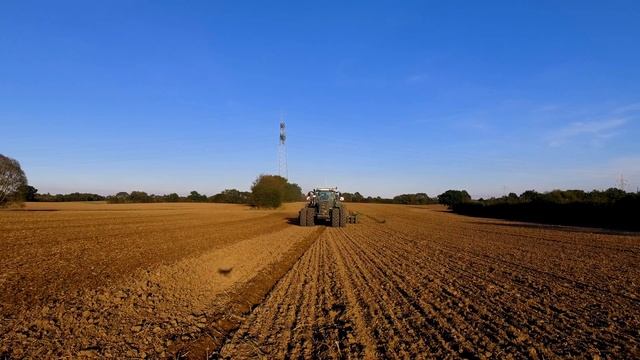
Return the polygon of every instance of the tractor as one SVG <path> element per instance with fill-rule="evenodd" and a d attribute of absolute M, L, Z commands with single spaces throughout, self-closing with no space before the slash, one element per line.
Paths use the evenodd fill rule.
<path fill-rule="evenodd" d="M 345 227 L 347 223 L 357 223 L 357 214 L 348 214 L 346 207 L 343 203 L 344 199 L 340 195 L 336 188 L 318 188 L 308 193 L 307 200 L 307 204 L 299 211 L 299 224 L 302 226 L 313 226 L 317 223 L 323 222 L 327 222 L 333 227 Z"/>

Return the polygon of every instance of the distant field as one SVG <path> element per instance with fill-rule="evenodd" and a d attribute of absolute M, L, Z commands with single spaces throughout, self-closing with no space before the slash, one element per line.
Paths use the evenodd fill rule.
<path fill-rule="evenodd" d="M 640 235 L 516 223 L 458 216 L 439 206 L 414 206 L 354 204 L 349 208 L 363 213 L 362 223 L 345 228 L 299 227 L 294 222 L 300 204 L 288 204 L 280 210 L 261 211 L 238 205 L 176 203 L 169 204 L 29 203 L 23 210 L 0 210 L 0 252 L 3 256 L 0 272 L 0 358 L 92 357 L 285 358 L 457 358 L 591 356 L 618 358 L 640 358 Z"/>

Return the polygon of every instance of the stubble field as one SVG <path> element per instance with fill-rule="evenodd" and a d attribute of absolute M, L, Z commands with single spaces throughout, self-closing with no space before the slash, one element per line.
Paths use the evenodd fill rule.
<path fill-rule="evenodd" d="M 19 211 L 0 211 L 0 359 L 61 357 L 200 358 L 552 358 L 563 357 L 640 358 L 640 235 L 486 220 L 455 215 L 438 206 L 417 207 L 392 205 L 352 204 L 349 209 L 362 213 L 362 223 L 345 228 L 299 227 L 293 221 L 301 204 L 289 204 L 280 210 L 260 211 L 237 205 L 201 204 L 144 204 L 114 205 L 90 203 L 32 204 Z"/>

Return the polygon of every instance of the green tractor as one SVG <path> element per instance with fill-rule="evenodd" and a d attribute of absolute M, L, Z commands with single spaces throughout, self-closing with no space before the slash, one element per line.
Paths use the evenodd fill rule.
<path fill-rule="evenodd" d="M 347 223 L 357 223 L 357 214 L 349 214 L 343 202 L 344 200 L 340 195 L 336 188 L 319 188 L 309 192 L 307 199 L 308 202 L 305 207 L 300 210 L 299 215 L 299 224 L 302 226 L 313 226 L 317 223 L 324 222 L 328 222 L 333 227 L 345 227 Z"/>

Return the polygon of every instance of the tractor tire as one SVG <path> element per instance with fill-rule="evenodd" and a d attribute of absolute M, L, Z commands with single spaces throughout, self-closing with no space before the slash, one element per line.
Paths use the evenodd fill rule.
<path fill-rule="evenodd" d="M 340 208 L 333 208 L 331 212 L 331 226 L 334 227 L 339 227 L 340 225 L 340 215 L 341 211 Z"/>
<path fill-rule="evenodd" d="M 307 226 L 307 216 L 308 208 L 304 207 L 306 208 L 301 209 L 299 213 L 299 225 L 302 226 Z"/>
<path fill-rule="evenodd" d="M 306 211 L 306 226 L 314 226 L 315 224 L 315 209 L 313 208 L 307 208 Z"/>
<path fill-rule="evenodd" d="M 339 213 L 340 213 L 339 222 L 339 226 L 342 227 L 346 227 L 348 222 L 348 212 L 346 208 L 345 207 L 341 207 Z"/>

